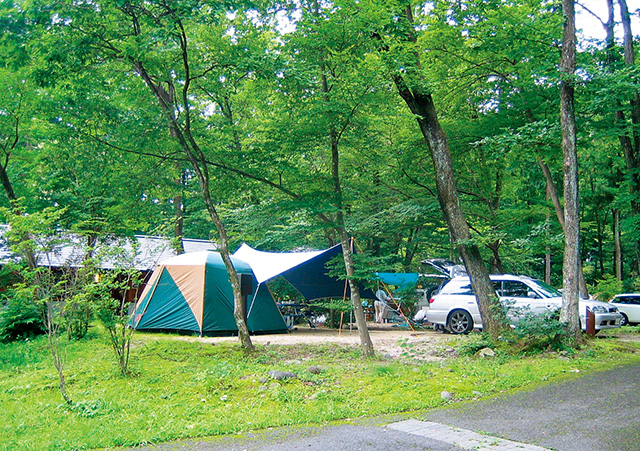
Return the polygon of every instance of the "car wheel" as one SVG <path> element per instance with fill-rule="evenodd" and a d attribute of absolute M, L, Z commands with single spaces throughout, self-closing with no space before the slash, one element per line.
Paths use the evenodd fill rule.
<path fill-rule="evenodd" d="M 465 334 L 470 332 L 473 328 L 473 321 L 471 315 L 467 311 L 463 310 L 454 310 L 449 316 L 447 323 L 447 327 L 449 331 L 455 334 Z"/>
<path fill-rule="evenodd" d="M 621 313 L 620 324 L 621 327 L 629 324 L 628 317 L 623 313 Z"/>

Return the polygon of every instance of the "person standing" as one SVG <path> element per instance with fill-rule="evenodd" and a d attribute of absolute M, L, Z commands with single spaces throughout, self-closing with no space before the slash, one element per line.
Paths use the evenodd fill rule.
<path fill-rule="evenodd" d="M 379 323 L 384 323 L 386 314 L 388 307 L 388 303 L 391 299 L 389 295 L 380 287 L 375 294 L 376 298 L 377 298 L 374 302 L 375 317 L 374 322 Z"/>

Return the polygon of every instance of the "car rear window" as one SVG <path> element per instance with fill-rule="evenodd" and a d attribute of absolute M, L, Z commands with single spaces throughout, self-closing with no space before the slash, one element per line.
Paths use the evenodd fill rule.
<path fill-rule="evenodd" d="M 451 281 L 444 286 L 440 292 L 440 294 L 445 294 L 449 295 L 453 294 L 458 295 L 474 295 L 471 285 L 470 281 L 466 280 L 467 281 Z"/>
<path fill-rule="evenodd" d="M 473 289 L 469 280 L 459 281 L 453 280 L 449 282 L 440 290 L 438 294 L 442 294 L 467 295 L 474 295 Z M 501 290 L 501 281 L 492 281 L 493 288 L 497 292 Z"/>

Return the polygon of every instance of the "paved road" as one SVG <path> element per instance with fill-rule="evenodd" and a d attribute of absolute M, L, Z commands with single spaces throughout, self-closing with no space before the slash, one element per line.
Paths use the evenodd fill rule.
<path fill-rule="evenodd" d="M 440 422 L 495 435 L 526 443 L 531 443 L 558 450 L 574 451 L 640 451 L 640 363 L 589 375 L 566 382 L 548 385 L 529 392 L 521 392 L 509 397 L 503 397 L 468 404 L 455 409 L 440 409 L 427 412 L 425 416 L 429 421 Z"/>
<path fill-rule="evenodd" d="M 532 450 L 551 449 L 562 451 L 640 451 L 640 409 L 638 402 L 640 391 L 640 363 L 589 375 L 570 381 L 544 386 L 531 391 L 437 409 L 409 416 L 376 417 L 347 424 L 320 427 L 282 428 L 237 436 L 224 436 L 207 441 L 171 443 L 148 449 L 159 450 L 242 451 L 310 450 L 379 451 L 396 449 L 449 451 L 464 449 Z"/>

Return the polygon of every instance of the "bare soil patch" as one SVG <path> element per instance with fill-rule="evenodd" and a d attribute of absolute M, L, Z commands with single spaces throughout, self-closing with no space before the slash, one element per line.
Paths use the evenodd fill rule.
<path fill-rule="evenodd" d="M 381 324 L 369 323 L 369 332 L 374 346 L 375 352 L 389 358 L 408 358 L 424 360 L 438 360 L 451 354 L 454 350 L 446 343 L 452 340 L 452 336 L 437 333 L 432 329 L 426 329 L 413 331 L 406 328 L 395 327 L 390 324 Z M 343 345 L 360 346 L 360 341 L 359 333 L 355 326 L 351 329 L 347 327 L 340 330 L 327 328 L 320 326 L 313 328 L 306 326 L 297 326 L 288 333 L 251 336 L 254 344 L 271 345 L 322 344 L 332 343 Z M 235 342 L 238 337 L 183 337 L 186 339 L 209 343 Z"/>

